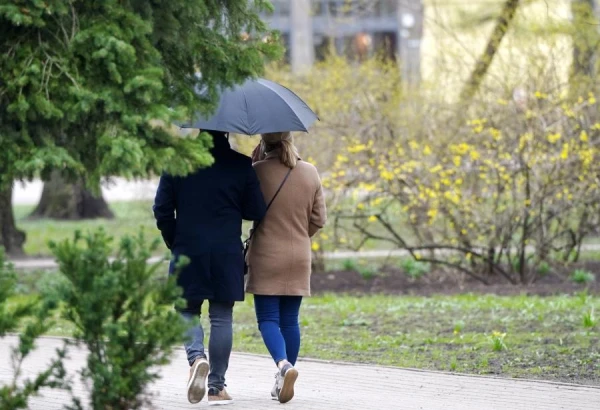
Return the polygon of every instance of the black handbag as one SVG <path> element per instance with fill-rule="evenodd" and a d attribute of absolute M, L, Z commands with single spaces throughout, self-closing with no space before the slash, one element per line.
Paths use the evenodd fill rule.
<path fill-rule="evenodd" d="M 244 269 L 244 275 L 248 274 L 248 266 L 246 260 L 247 253 L 250 245 L 251 240 L 261 223 L 264 219 L 269 209 L 286 182 L 292 170 L 291 168 L 290 168 L 277 190 L 273 197 L 268 204 L 266 209 L 265 214 L 262 219 L 255 224 L 248 238 L 244 242 L 243 247 Z"/>

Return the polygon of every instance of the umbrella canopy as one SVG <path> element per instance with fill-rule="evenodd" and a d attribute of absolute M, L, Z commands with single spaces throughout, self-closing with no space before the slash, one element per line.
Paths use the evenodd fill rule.
<path fill-rule="evenodd" d="M 282 85 L 263 79 L 254 79 L 225 90 L 221 95 L 217 110 L 212 116 L 206 117 L 200 116 L 190 123 L 181 128 L 193 128 L 252 135 L 274 132 L 297 131 L 307 132 L 309 128 L 318 118 L 305 102 L 292 91 Z"/>

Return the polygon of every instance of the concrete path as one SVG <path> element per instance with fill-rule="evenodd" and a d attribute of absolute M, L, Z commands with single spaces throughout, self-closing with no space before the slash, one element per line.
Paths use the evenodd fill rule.
<path fill-rule="evenodd" d="M 296 387 L 296 397 L 284 408 L 308 410 L 319 409 L 344 410 L 349 409 L 408 410 L 412 409 L 477 410 L 530 410 L 535 409 L 598 410 L 600 406 L 600 388 L 596 387 L 544 382 L 469 376 L 386 367 L 333 363 L 303 359 L 297 364 L 300 374 Z M 233 354 L 228 375 L 228 390 L 236 401 L 231 409 L 259 409 L 282 408 L 278 402 L 270 400 L 270 390 L 273 384 L 275 367 L 268 357 L 244 354 Z M 192 405 L 187 402 L 185 388 L 188 372 L 184 353 L 182 349 L 176 351 L 173 363 L 162 368 L 162 378 L 151 387 L 150 391 L 154 396 L 154 409 L 169 410 L 203 408 L 207 407 L 206 399 L 198 405 Z M 59 338 L 42 338 L 34 355 L 25 363 L 23 374 L 32 378 L 51 358 L 55 349 L 62 344 Z M 64 392 L 50 390 L 30 402 L 30 410 L 47 410 L 60 409 L 69 399 Z M 0 384 L 9 380 L 12 374 L 8 360 L 10 346 L 16 343 L 16 337 L 8 337 L 0 340 Z M 83 350 L 71 350 L 70 359 L 66 365 L 71 375 L 85 363 L 85 355 Z M 85 388 L 77 381 L 73 385 L 76 396 L 85 397 Z"/>
<path fill-rule="evenodd" d="M 102 184 L 102 191 L 104 199 L 108 202 L 140 200 L 152 200 L 156 192 L 158 180 L 135 180 L 129 181 L 123 178 L 113 178 L 110 183 L 106 182 Z M 38 203 L 43 189 L 43 182 L 39 180 L 35 180 L 30 182 L 15 182 L 12 201 L 13 205 L 34 205 Z"/>
<path fill-rule="evenodd" d="M 383 259 L 393 257 L 406 257 L 410 255 L 406 250 L 399 249 L 395 250 L 384 250 L 362 251 L 357 252 L 347 251 L 325 252 L 324 257 L 331 260 L 358 259 L 374 259 L 372 258 Z M 55 260 L 51 258 L 32 258 L 28 259 L 11 259 L 10 261 L 17 269 L 24 270 L 51 269 L 55 270 L 58 266 Z M 600 251 L 600 244 L 586 244 L 582 245 L 582 251 Z M 161 257 L 153 257 L 148 260 L 149 263 L 155 263 L 160 261 Z"/>

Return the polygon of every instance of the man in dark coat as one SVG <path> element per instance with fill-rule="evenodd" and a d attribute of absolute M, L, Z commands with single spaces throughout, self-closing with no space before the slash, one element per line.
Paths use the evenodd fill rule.
<path fill-rule="evenodd" d="M 172 274 L 178 256 L 186 255 L 191 261 L 179 274 L 178 283 L 183 289 L 183 297 L 187 302 L 187 308 L 180 311 L 186 320 L 193 321 L 200 313 L 203 302 L 208 299 L 211 330 L 209 345 L 210 366 L 206 358 L 204 344 L 204 333 L 201 325 L 191 326 L 188 336 L 189 340 L 185 345 L 188 361 L 191 367 L 188 385 L 188 399 L 192 404 L 201 401 L 205 393 L 206 378 L 208 377 L 208 401 L 217 404 L 227 404 L 232 400 L 225 390 L 225 376 L 232 347 L 232 313 L 234 302 L 244 300 L 244 264 L 241 239 L 241 219 L 257 221 L 264 217 L 266 206 L 251 159 L 232 150 L 224 133 L 208 131 L 212 136 L 214 147 L 210 150 L 215 162 L 212 166 L 200 169 L 185 177 L 161 176 L 153 209 L 157 224 L 167 246 L 173 254 L 170 270 Z"/>

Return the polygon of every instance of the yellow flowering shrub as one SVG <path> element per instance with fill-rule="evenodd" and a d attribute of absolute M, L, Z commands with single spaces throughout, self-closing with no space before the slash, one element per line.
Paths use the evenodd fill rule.
<path fill-rule="evenodd" d="M 293 76 L 286 68 L 272 67 L 267 76 L 293 89 L 316 111 L 320 119 L 308 135 L 296 134 L 296 143 L 303 158 L 315 164 L 321 172 L 330 219 L 325 230 L 313 240 L 313 250 L 316 255 L 341 248 L 381 247 L 406 250 L 416 259 L 451 267 L 486 282 L 489 275 L 502 275 L 512 283 L 528 283 L 536 279 L 536 267 L 549 261 L 568 261 L 576 258 L 583 239 L 600 227 L 599 151 L 600 119 L 596 98 L 592 93 L 572 99 L 564 88 L 547 85 L 547 89 L 532 89 L 524 102 L 511 100 L 502 90 L 486 91 L 475 106 L 467 109 L 446 99 L 435 87 L 410 90 L 403 88 L 397 65 L 372 58 L 359 65 L 333 55 L 303 76 Z"/>
<path fill-rule="evenodd" d="M 600 185 L 598 108 L 592 99 L 570 103 L 563 97 L 547 92 L 524 111 L 508 104 L 492 103 L 468 112 L 471 118 L 460 122 L 460 113 L 433 115 L 417 127 L 402 127 L 401 120 L 394 126 L 379 124 L 377 138 L 356 134 L 345 137 L 345 152 L 339 152 L 331 172 L 324 180 L 334 197 L 358 197 L 362 206 L 356 206 L 351 202 L 337 202 L 342 205 L 332 211 L 335 217 L 353 218 L 353 228 L 364 237 L 393 244 L 412 253 L 427 251 L 428 257 L 421 256 L 422 260 L 451 266 L 485 282 L 488 274 L 501 274 L 514 283 L 528 283 L 535 279 L 535 267 L 549 259 L 569 260 L 577 253 L 584 238 L 599 225 Z M 346 174 L 340 177 L 340 170 L 347 170 Z"/>

